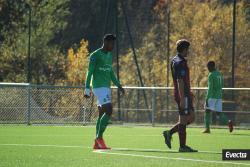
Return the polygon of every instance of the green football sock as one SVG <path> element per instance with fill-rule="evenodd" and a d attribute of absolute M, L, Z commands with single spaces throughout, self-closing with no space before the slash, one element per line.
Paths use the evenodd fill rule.
<path fill-rule="evenodd" d="M 106 113 L 104 114 L 103 115 L 100 120 L 98 131 L 97 136 L 97 138 L 102 138 L 104 132 L 108 124 L 109 119 L 110 121 L 110 115 L 109 117 Z"/>
<path fill-rule="evenodd" d="M 97 136 L 100 124 L 100 121 L 101 117 L 98 117 L 96 124 L 96 136 Z"/>
<path fill-rule="evenodd" d="M 222 112 L 220 112 L 219 115 L 219 121 L 221 125 L 226 125 L 228 121 L 228 119 L 226 115 Z"/>
<path fill-rule="evenodd" d="M 207 112 L 206 110 L 205 115 L 205 125 L 206 129 L 210 129 L 210 122 L 211 116 L 211 112 Z"/>

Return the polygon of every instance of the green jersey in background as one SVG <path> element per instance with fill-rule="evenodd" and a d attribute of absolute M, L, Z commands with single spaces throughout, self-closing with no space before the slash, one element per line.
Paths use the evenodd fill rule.
<path fill-rule="evenodd" d="M 211 98 L 214 99 L 222 99 L 222 95 L 223 91 L 222 89 L 224 84 L 223 77 L 223 76 L 219 71 L 215 70 L 215 71 L 209 73 L 208 78 L 208 89 L 206 99 L 207 100 Z"/>

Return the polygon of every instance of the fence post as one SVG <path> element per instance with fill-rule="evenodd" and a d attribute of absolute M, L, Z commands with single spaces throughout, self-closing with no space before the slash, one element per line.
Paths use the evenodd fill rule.
<path fill-rule="evenodd" d="M 155 126 L 155 119 L 156 105 L 156 90 L 154 89 L 152 89 L 152 107 L 151 120 L 152 126 Z"/>
<path fill-rule="evenodd" d="M 138 89 L 136 89 L 137 93 L 137 97 L 136 108 L 137 108 L 136 113 L 136 122 L 139 122 L 139 110 L 140 104 L 139 106 L 140 102 L 140 90 Z"/>
<path fill-rule="evenodd" d="M 28 99 L 27 103 L 28 101 L 27 105 L 28 109 L 27 114 L 27 125 L 31 125 L 31 87 L 29 83 L 27 87 L 28 89 Z"/>

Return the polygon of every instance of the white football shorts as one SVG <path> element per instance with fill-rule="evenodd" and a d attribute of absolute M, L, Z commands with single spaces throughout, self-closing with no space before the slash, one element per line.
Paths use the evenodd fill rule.
<path fill-rule="evenodd" d="M 99 106 L 109 103 L 111 103 L 111 89 L 107 87 L 101 87 L 99 88 L 94 88 L 93 91 L 94 96 L 97 98 L 97 105 Z"/>
<path fill-rule="evenodd" d="M 222 99 L 215 99 L 211 98 L 209 99 L 208 100 L 206 105 L 205 103 L 205 109 L 208 109 L 212 111 L 218 112 L 222 112 Z"/>

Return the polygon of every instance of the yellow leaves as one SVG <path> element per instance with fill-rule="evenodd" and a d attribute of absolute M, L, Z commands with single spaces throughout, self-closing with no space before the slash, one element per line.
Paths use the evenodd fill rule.
<path fill-rule="evenodd" d="M 68 57 L 67 55 L 68 62 L 66 74 L 68 82 L 73 85 L 80 85 L 84 83 L 87 67 L 88 67 L 88 63 L 87 58 L 89 54 L 88 47 L 88 41 L 87 41 L 83 39 L 80 43 L 80 46 L 75 53 L 71 47 L 68 51 Z"/>
<path fill-rule="evenodd" d="M 176 49 L 175 42 L 181 38 L 186 38 L 191 41 L 189 60 L 189 64 L 191 72 L 192 86 L 206 86 L 206 80 L 208 72 L 206 68 L 206 65 L 209 60 L 214 60 L 216 63 L 219 70 L 221 70 L 225 77 L 231 77 L 230 69 L 231 71 L 232 25 L 232 5 L 227 5 L 223 4 L 219 1 L 210 1 L 184 0 L 180 1 L 158 0 L 154 9 L 157 19 L 152 26 L 152 27 L 145 36 L 143 40 L 140 48 L 137 48 L 138 60 L 145 85 L 151 86 L 155 84 L 155 86 L 166 86 L 167 64 L 166 56 L 167 52 L 166 43 L 166 37 L 164 42 L 164 36 L 167 36 L 167 23 L 168 17 L 166 11 L 166 6 L 170 7 L 170 33 L 170 54 L 172 58 L 176 53 Z M 250 25 L 246 20 L 243 2 L 237 2 L 236 37 L 237 41 L 236 56 L 236 65 L 238 64 L 236 71 L 237 74 L 250 76 L 250 72 L 246 73 L 247 66 L 246 59 L 250 54 L 249 49 L 250 45 Z M 139 79 L 137 74 L 136 69 L 131 51 L 128 51 L 128 54 L 120 57 L 123 62 L 121 69 L 122 81 L 126 80 L 126 84 L 133 85 L 137 85 Z M 128 68 L 130 73 L 133 77 L 127 76 L 128 72 Z M 246 79 L 244 83 L 248 83 Z M 242 80 L 239 84 L 243 84 Z"/>
<path fill-rule="evenodd" d="M 85 57 L 86 58 L 89 53 L 88 50 L 87 46 L 88 48 L 88 41 L 84 40 L 81 40 L 80 44 L 80 48 L 78 50 L 78 55 L 82 57 Z"/>
<path fill-rule="evenodd" d="M 230 62 L 231 58 L 232 28 L 232 5 L 219 5 L 219 1 L 206 1 L 202 2 L 192 1 L 186 4 L 185 2 L 185 7 L 182 6 L 180 1 L 173 1 L 171 5 L 172 9 L 171 18 L 172 19 L 171 24 L 172 27 L 171 32 L 171 40 L 172 54 L 175 54 L 175 41 L 180 38 L 187 38 L 191 41 L 190 56 L 191 61 L 189 63 L 191 71 L 192 85 L 197 86 L 205 86 L 203 78 L 207 76 L 206 64 L 208 60 L 215 60 L 220 70 L 225 74 L 229 76 L 229 71 L 231 66 Z M 238 14 L 237 25 L 242 25 L 236 28 L 238 29 L 237 34 L 242 34 L 247 32 L 242 28 L 249 24 L 245 21 L 241 21 L 245 18 L 242 14 Z M 240 1 L 238 4 L 238 11 L 242 11 L 242 4 Z M 181 8 L 183 11 L 176 10 Z M 249 32 L 248 35 L 244 35 L 249 37 Z"/>
<path fill-rule="evenodd" d="M 74 55 L 75 57 L 73 49 L 71 47 L 68 51 L 68 60 L 71 62 L 75 61 L 74 60 Z"/>

